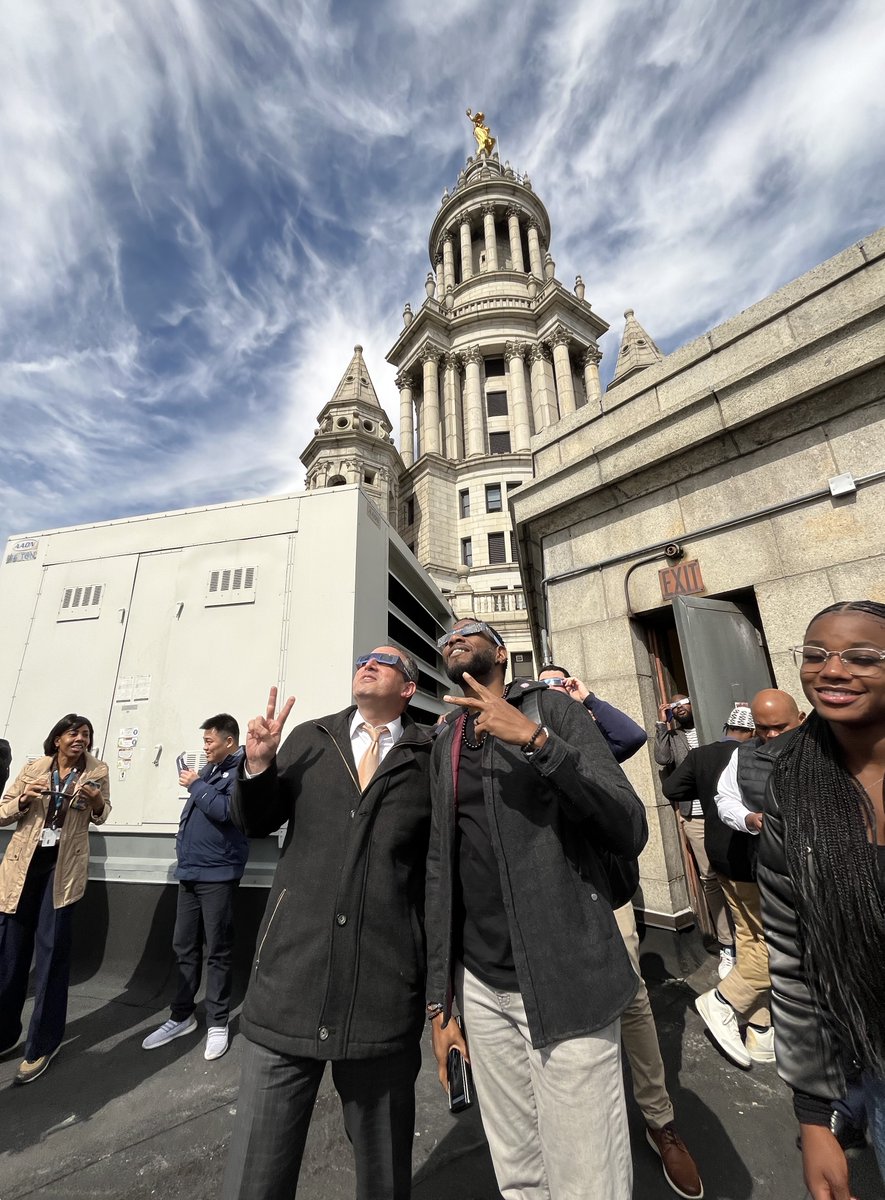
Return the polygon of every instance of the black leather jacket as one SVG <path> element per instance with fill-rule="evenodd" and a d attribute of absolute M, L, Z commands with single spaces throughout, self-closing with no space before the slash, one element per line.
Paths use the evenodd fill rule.
<path fill-rule="evenodd" d="M 757 881 L 761 893 L 764 930 L 768 948 L 778 1073 L 794 1092 L 794 1108 L 800 1121 L 813 1124 L 827 1124 L 832 1103 L 846 1094 L 845 1079 L 839 1049 L 830 1032 L 826 1019 L 810 993 L 801 951 L 792 880 L 788 874 L 784 850 L 783 822 L 773 785 L 769 779 L 764 801 L 764 822 L 760 840 Z M 790 735 L 783 735 L 768 745 L 769 756 L 773 758 L 788 740 Z"/>

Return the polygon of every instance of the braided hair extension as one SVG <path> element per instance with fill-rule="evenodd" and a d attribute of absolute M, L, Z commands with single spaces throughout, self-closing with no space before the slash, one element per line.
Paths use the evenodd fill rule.
<path fill-rule="evenodd" d="M 862 1065 L 880 1075 L 885 1074 L 885 1023 L 882 1004 L 885 997 L 885 901 L 879 886 L 875 846 L 869 841 L 876 824 L 870 797 L 842 764 L 839 748 L 827 722 L 813 712 L 775 762 L 773 782 L 783 817 L 785 856 L 794 891 L 802 954 L 812 997 L 832 1014 L 840 1041 Z M 857 611 L 885 620 L 885 606 L 870 600 L 831 605 L 812 619 L 837 612 Z"/>

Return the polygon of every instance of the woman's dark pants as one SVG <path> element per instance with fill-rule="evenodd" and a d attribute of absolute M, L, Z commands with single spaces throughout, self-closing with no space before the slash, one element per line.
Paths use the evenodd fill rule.
<path fill-rule="evenodd" d="M 55 1051 L 62 1041 L 66 1022 L 72 935 L 72 905 L 53 909 L 53 891 L 58 849 L 37 848 L 29 866 L 21 896 L 15 913 L 0 913 L 0 1051 L 14 1047 L 22 1031 L 21 1015 L 26 1000 L 31 962 L 35 952 L 34 977 L 35 1005 L 29 1028 L 24 1057 L 30 1062 Z"/>

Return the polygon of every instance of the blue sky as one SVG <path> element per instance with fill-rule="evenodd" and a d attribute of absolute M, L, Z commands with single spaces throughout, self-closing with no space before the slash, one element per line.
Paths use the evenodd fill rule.
<path fill-rule="evenodd" d="M 557 277 L 569 287 L 579 272 L 595 309 L 613 325 L 603 342 L 603 379 L 611 376 L 625 307 L 630 307 L 665 352 L 724 319 L 881 225 L 885 170 L 885 12 L 879 0 L 734 0 L 602 0 L 426 3 L 422 0 L 298 3 L 293 0 L 32 0 L 8 10 L 0 55 L 4 92 L 0 108 L 0 403 L 5 437 L 0 462 L 0 537 L 61 525 L 298 489 L 304 484 L 299 454 L 359 341 L 381 401 L 395 419 L 399 402 L 385 354 L 401 328 L 402 304 L 422 302 L 429 228 L 440 201 L 474 146 L 465 107 L 484 110 L 503 157 L 529 176 L 551 214 Z"/>

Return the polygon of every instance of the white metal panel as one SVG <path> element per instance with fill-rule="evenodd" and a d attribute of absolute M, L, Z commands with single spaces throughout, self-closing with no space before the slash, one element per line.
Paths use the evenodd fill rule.
<path fill-rule="evenodd" d="M 130 556 L 107 560 L 96 558 L 44 567 L 33 605 L 33 617 L 24 645 L 4 647 L 4 655 L 17 654 L 18 669 L 9 698 L 10 714 L 6 734 L 13 748 L 13 770 L 18 771 L 28 758 L 42 753 L 42 741 L 58 719 L 68 712 L 79 712 L 94 723 L 97 747 L 103 752 L 105 731 L 124 634 L 124 623 L 130 602 L 136 557 Z M 92 620 L 60 620 L 60 606 L 65 591 L 99 584 L 103 589 L 99 618 Z"/>
<path fill-rule="evenodd" d="M 285 536 L 194 546 L 178 551 L 140 556 L 118 679 L 119 700 L 114 705 L 108 740 L 114 800 L 112 823 L 132 827 L 162 824 L 177 825 L 185 795 L 178 782 L 175 760 L 179 752 L 198 754 L 202 743 L 201 722 L 219 712 L 230 712 L 241 724 L 241 741 L 249 718 L 255 714 L 276 675 L 280 651 L 281 597 L 285 575 Z M 254 604 L 207 605 L 207 583 L 213 571 L 230 568 L 256 567 Z M 129 731 L 138 728 L 136 747 L 128 747 Z M 119 738 L 121 756 L 111 752 Z"/>

